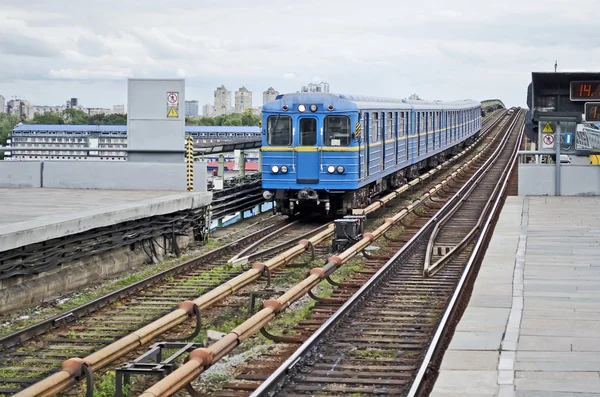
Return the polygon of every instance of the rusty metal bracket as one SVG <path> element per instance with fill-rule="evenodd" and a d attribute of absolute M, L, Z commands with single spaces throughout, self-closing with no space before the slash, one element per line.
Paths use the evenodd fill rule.
<path fill-rule="evenodd" d="M 256 305 L 256 298 L 259 296 L 266 297 L 264 296 L 270 297 L 276 295 L 282 295 L 284 292 L 271 289 L 266 289 L 264 290 L 252 291 L 248 293 L 249 297 L 248 307 L 248 311 L 249 315 L 254 313 L 254 309 Z"/>
<path fill-rule="evenodd" d="M 309 239 L 308 241 L 308 245 L 307 249 L 309 246 L 311 250 L 311 261 L 315 259 L 315 248 L 313 244 Z"/>
<path fill-rule="evenodd" d="M 195 304 L 193 306 L 193 315 L 195 315 L 196 321 L 196 323 L 194 331 L 189 335 L 184 336 L 182 337 L 178 337 L 166 340 L 169 342 L 175 342 L 189 340 L 194 338 L 200 333 L 202 325 L 202 320 L 200 311 L 199 307 Z M 190 317 L 192 316 L 190 313 Z"/>
<path fill-rule="evenodd" d="M 323 302 L 324 300 L 324 299 L 319 297 L 312 292 L 312 290 L 308 290 L 307 294 L 314 300 L 317 302 Z"/>
<path fill-rule="evenodd" d="M 261 277 L 266 277 L 267 279 L 267 283 L 265 287 L 266 288 L 268 289 L 271 285 L 271 272 L 269 267 L 268 266 L 264 266 L 262 271 L 261 272 Z"/>
<path fill-rule="evenodd" d="M 270 333 L 263 327 L 260 330 L 261 334 L 267 338 L 268 339 L 273 341 L 277 343 L 301 343 L 302 339 L 298 337 L 290 336 L 280 336 L 274 335 Z"/>
<path fill-rule="evenodd" d="M 86 380 L 86 397 L 93 397 L 94 393 L 94 383 L 93 372 L 91 368 L 86 364 L 83 364 L 81 368 Z"/>
<path fill-rule="evenodd" d="M 195 390 L 191 384 L 192 383 L 188 383 L 185 387 L 186 391 L 188 392 L 190 396 L 195 397 L 202 397 L 206 395 Z"/>

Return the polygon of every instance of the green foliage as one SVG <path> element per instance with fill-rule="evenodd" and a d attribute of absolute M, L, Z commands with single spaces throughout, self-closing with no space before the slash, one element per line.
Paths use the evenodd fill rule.
<path fill-rule="evenodd" d="M 186 125 L 195 126 L 197 125 L 202 126 L 258 126 L 261 119 L 261 117 L 253 115 L 252 109 L 247 109 L 241 114 L 237 113 L 212 117 L 186 117 Z"/>
<path fill-rule="evenodd" d="M 110 371 L 102 375 L 100 382 L 96 382 L 93 392 L 93 397 L 114 397 L 116 394 L 116 376 L 114 371 Z M 129 386 L 123 385 L 123 396 L 129 396 Z"/>

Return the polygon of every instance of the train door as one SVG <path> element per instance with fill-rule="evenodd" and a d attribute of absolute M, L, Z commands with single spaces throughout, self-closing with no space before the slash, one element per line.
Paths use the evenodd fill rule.
<path fill-rule="evenodd" d="M 392 112 L 385 112 L 385 134 L 384 138 L 385 150 L 385 154 L 384 169 L 393 168 L 395 164 L 396 160 L 396 153 L 394 120 Z"/>
<path fill-rule="evenodd" d="M 319 182 L 320 160 L 317 144 L 318 130 L 318 122 L 316 118 L 312 117 L 302 117 L 298 119 L 298 146 L 296 147 L 297 155 L 297 183 L 302 184 L 315 184 Z"/>

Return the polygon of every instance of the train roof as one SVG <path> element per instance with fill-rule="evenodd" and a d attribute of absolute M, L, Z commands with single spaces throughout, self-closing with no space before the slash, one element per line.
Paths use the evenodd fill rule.
<path fill-rule="evenodd" d="M 320 104 L 326 107 L 333 104 L 335 110 L 342 111 L 350 111 L 374 109 L 429 109 L 433 108 L 446 109 L 458 109 L 481 106 L 479 102 L 474 100 L 442 101 L 435 101 L 415 100 L 391 98 L 329 93 L 292 93 L 290 94 L 279 94 L 274 101 L 269 102 L 263 106 L 263 111 L 279 112 L 284 104 L 290 105 L 303 104 Z"/>

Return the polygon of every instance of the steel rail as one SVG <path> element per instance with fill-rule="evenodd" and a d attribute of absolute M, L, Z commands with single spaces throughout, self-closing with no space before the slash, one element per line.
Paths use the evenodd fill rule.
<path fill-rule="evenodd" d="M 505 168 L 503 176 L 503 180 L 501 189 L 485 222 L 453 295 L 444 314 L 417 374 L 414 379 L 411 389 L 409 390 L 408 397 L 413 397 L 419 395 L 423 392 L 425 377 L 429 366 L 433 357 L 441 352 L 440 340 L 444 337 L 447 330 L 446 327 L 450 319 L 457 310 L 457 303 L 464 292 L 463 287 L 471 273 L 474 264 L 481 251 L 483 243 L 492 231 L 490 228 L 493 220 L 498 214 L 500 203 L 502 199 L 517 157 L 518 150 L 522 140 L 524 130 L 524 126 L 522 126 L 514 149 L 511 155 L 511 159 Z"/>
<path fill-rule="evenodd" d="M 267 379 L 251 394 L 251 397 L 266 396 L 270 396 L 285 380 L 286 376 L 300 361 L 309 352 L 330 332 L 332 328 L 340 322 L 363 298 L 373 287 L 390 269 L 396 265 L 396 261 L 410 251 L 416 245 L 418 240 L 436 223 L 439 218 L 455 205 L 457 200 L 469 189 L 472 182 L 477 179 L 483 170 L 481 167 L 465 184 L 416 234 L 375 274 L 339 309 L 308 339 L 304 342 L 300 348 L 289 358 Z M 141 395 L 144 397 L 148 397 L 151 395 Z"/>
<path fill-rule="evenodd" d="M 285 221 L 269 226 L 253 233 L 243 238 L 227 244 L 216 249 L 171 267 L 154 275 L 145 278 L 130 285 L 107 294 L 92 301 L 63 312 L 25 328 L 1 338 L 0 339 L 0 351 L 26 341 L 36 336 L 38 336 L 67 322 L 72 322 L 101 308 L 109 304 L 150 286 L 168 277 L 182 273 L 192 267 L 198 266 L 202 262 L 209 261 L 214 257 L 237 247 L 242 244 L 281 226 Z"/>
<path fill-rule="evenodd" d="M 94 371 L 104 367 L 115 360 L 145 344 L 157 336 L 182 323 L 193 314 L 194 307 L 204 309 L 229 296 L 241 288 L 260 278 L 267 271 L 272 271 L 285 264 L 292 258 L 306 251 L 309 246 L 320 243 L 333 234 L 333 224 L 308 240 L 303 240 L 293 247 L 263 263 L 255 263 L 251 269 L 194 300 L 182 302 L 178 309 L 164 316 L 150 324 L 81 359 L 76 358 L 65 361 L 60 371 L 19 392 L 15 397 L 49 396 L 61 391 L 74 384 L 80 379 L 84 367 L 88 367 Z M 396 218 L 391 223 L 387 222 L 376 231 L 378 236 L 413 210 L 434 192 L 442 188 L 446 183 L 441 183 L 423 195 L 422 199 L 410 206 Z M 411 187 L 427 179 L 446 165 L 450 164 L 473 149 L 485 134 L 480 133 L 479 137 L 468 147 L 440 166 L 414 181 Z M 260 329 L 254 327 L 243 332 L 248 337 Z M 342 261 L 331 267 L 332 272 L 346 261 Z M 216 343 L 221 346 L 229 339 L 225 338 Z M 481 155 L 481 153 L 474 156 L 467 164 L 469 164 Z M 461 172 L 455 171 L 447 180 L 456 176 Z M 493 120 L 497 123 L 502 118 L 503 114 Z M 218 359 L 222 356 L 210 356 Z M 393 198 L 398 194 L 391 193 Z"/>
<path fill-rule="evenodd" d="M 437 236 L 441 229 L 463 205 L 484 177 L 491 171 L 493 160 L 505 147 L 510 137 L 510 134 L 506 134 L 496 149 L 492 154 L 486 163 L 481 167 L 486 169 L 473 184 L 470 189 L 466 192 L 454 208 L 453 208 L 441 219 L 437 223 L 429 238 L 426 250 L 426 258 L 425 256 L 423 275 L 426 277 L 432 276 L 442 269 L 443 264 L 447 263 L 456 253 L 460 252 L 473 235 L 479 228 L 482 218 L 485 214 L 488 204 L 485 207 L 476 224 L 460 242 L 435 263 L 431 266 L 431 259 L 432 253 Z M 518 120 L 518 113 L 514 113 L 511 123 L 506 128 L 507 131 L 511 131 Z M 488 203 L 493 199 L 496 188 L 487 202 Z"/>
<path fill-rule="evenodd" d="M 412 212 L 423 202 L 445 186 L 449 180 L 460 174 L 462 169 L 466 168 L 484 154 L 483 150 L 444 181 L 423 195 L 416 204 L 411 204 L 393 217 L 385 220 L 384 224 L 371 233 L 365 233 L 364 238 L 338 256 L 333 256 L 323 268 L 314 268 L 309 272 L 309 276 L 294 286 L 278 298 L 265 301 L 262 309 L 221 339 L 206 348 L 200 348 L 191 352 L 188 361 L 176 370 L 144 392 L 140 397 L 157 397 L 168 396 L 187 385 L 207 368 L 215 363 L 262 328 L 293 303 L 309 292 L 313 288 L 345 263 L 352 257 L 381 236 L 395 224 Z M 449 203 L 453 203 L 468 186 L 469 182 L 442 208 L 446 209 Z M 474 174 L 478 175 L 484 171 L 480 167 Z M 437 221 L 434 216 L 427 224 Z"/>

